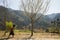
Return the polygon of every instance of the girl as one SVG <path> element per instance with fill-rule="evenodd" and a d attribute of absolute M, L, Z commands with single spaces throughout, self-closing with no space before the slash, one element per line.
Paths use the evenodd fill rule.
<path fill-rule="evenodd" d="M 14 26 L 10 29 L 10 33 L 8 37 L 8 39 L 11 34 L 13 38 L 14 36 L 14 31 L 15 25 L 12 25 Z"/>

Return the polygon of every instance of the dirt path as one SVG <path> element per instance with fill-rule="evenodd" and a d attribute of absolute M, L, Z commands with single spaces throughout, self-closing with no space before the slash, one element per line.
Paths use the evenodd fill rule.
<path fill-rule="evenodd" d="M 34 36 L 33 34 L 32 38 L 29 39 L 30 33 L 22 33 L 18 34 L 19 33 L 15 34 L 15 37 L 13 38 L 7 39 L 10 40 L 60 40 L 59 36 L 55 34 L 53 35 L 46 33 L 34 33 Z M 2 39 L 6 39 L 5 36 L 4 38 L 0 38 Z"/>

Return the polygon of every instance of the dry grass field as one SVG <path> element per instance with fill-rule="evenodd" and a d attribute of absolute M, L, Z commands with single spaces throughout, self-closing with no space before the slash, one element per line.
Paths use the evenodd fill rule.
<path fill-rule="evenodd" d="M 30 32 L 23 32 L 15 31 L 15 35 L 14 38 L 11 38 L 7 39 L 9 33 L 5 34 L 7 35 L 3 37 L 2 35 L 4 34 L 4 31 L 0 31 L 0 40 L 60 40 L 60 36 L 56 34 L 48 33 L 34 33 L 34 35 L 30 38 L 29 39 L 30 35 Z"/>

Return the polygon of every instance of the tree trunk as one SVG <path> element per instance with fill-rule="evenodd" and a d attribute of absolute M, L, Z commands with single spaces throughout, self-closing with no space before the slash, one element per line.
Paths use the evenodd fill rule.
<path fill-rule="evenodd" d="M 33 36 L 33 29 L 34 25 L 32 21 L 31 23 L 31 36 Z"/>
<path fill-rule="evenodd" d="M 6 22 L 5 24 L 6 20 L 6 12 L 4 15 L 4 21 L 5 31 L 3 35 L 4 37 L 6 34 L 6 28 L 7 30 L 6 26 Z"/>

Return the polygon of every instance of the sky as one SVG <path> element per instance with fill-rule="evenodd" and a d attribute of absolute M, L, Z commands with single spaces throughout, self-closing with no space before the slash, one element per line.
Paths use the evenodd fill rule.
<path fill-rule="evenodd" d="M 50 6 L 48 11 L 47 14 L 58 13 L 60 13 L 60 0 L 51 0 Z"/>
<path fill-rule="evenodd" d="M 48 14 L 56 13 L 60 13 L 60 0 L 51 0 L 50 4 L 49 5 L 49 9 L 47 13 Z M 14 9 L 15 10 L 19 10 L 19 8 L 20 0 L 9 0 L 8 2 L 9 6 L 7 7 Z M 0 5 L 3 5 L 2 1 L 4 0 L 0 0 Z"/>

